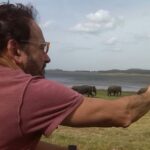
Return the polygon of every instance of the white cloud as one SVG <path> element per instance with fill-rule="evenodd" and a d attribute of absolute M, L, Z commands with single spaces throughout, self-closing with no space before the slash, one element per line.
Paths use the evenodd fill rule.
<path fill-rule="evenodd" d="M 100 23 L 104 22 L 108 22 L 112 19 L 111 18 L 109 11 L 103 10 L 99 10 L 95 13 L 91 13 L 86 16 L 87 18 L 88 19 L 94 22 L 100 22 Z"/>
<path fill-rule="evenodd" d="M 109 45 L 113 45 L 117 43 L 118 39 L 116 37 L 112 37 L 108 39 L 107 39 L 105 43 L 105 44 Z"/>
<path fill-rule="evenodd" d="M 47 28 L 54 23 L 52 22 L 54 21 L 49 20 L 45 22 L 40 24 L 41 27 L 43 28 Z"/>
<path fill-rule="evenodd" d="M 134 40 L 139 43 L 144 42 L 148 42 L 149 43 L 150 38 L 150 34 L 146 33 L 139 33 L 137 34 L 138 33 L 134 34 Z"/>
<path fill-rule="evenodd" d="M 83 22 L 79 23 L 73 27 L 72 26 L 71 30 L 81 32 L 91 33 L 95 33 L 99 32 L 98 33 L 105 30 L 113 29 L 118 26 L 120 26 L 120 23 L 123 22 L 123 17 L 117 16 L 119 17 L 113 17 L 110 13 L 109 11 L 105 10 L 98 10 L 97 12 L 88 14 L 86 17 L 86 20 Z"/>

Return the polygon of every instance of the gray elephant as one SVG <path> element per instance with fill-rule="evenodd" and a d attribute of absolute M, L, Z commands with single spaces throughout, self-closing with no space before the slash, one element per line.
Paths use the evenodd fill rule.
<path fill-rule="evenodd" d="M 137 92 L 138 95 L 143 93 L 146 92 L 147 88 L 140 88 Z"/>
<path fill-rule="evenodd" d="M 97 90 L 95 86 L 90 86 L 92 87 L 92 91 L 94 94 L 95 97 L 97 93 Z"/>
<path fill-rule="evenodd" d="M 95 91 L 97 91 L 95 86 L 83 85 L 80 86 L 73 86 L 72 89 L 78 92 L 78 93 L 87 95 L 88 97 L 91 96 L 93 97 L 94 95 L 95 97 L 97 92 Z"/>
<path fill-rule="evenodd" d="M 113 95 L 114 96 L 120 96 L 122 92 L 122 88 L 123 87 L 119 86 L 113 85 L 115 86 L 109 86 L 107 90 L 107 95 L 109 96 Z"/>

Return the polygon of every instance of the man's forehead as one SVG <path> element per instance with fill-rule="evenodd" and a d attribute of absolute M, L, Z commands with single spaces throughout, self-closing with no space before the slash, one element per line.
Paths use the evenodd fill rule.
<path fill-rule="evenodd" d="M 45 40 L 41 29 L 38 25 L 34 20 L 30 20 L 29 24 L 30 26 L 30 39 L 34 40 L 38 40 L 39 41 L 44 42 Z"/>

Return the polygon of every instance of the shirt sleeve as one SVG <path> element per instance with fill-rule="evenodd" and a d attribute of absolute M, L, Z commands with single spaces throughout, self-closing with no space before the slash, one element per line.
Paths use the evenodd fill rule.
<path fill-rule="evenodd" d="M 73 111 L 82 103 L 83 97 L 83 96 L 74 91 L 70 88 L 63 86 L 63 85 L 56 82 L 44 79 L 38 78 L 33 78 L 28 84 L 25 91 L 24 92 L 21 109 L 21 123 L 22 121 L 21 128 L 23 134 L 31 133 L 35 132 L 42 131 L 43 134 L 47 136 L 47 135 L 51 134 L 54 129 L 57 128 L 60 123 Z"/>

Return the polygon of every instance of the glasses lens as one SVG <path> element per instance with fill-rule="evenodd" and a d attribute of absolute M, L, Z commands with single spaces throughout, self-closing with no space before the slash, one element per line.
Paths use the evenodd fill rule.
<path fill-rule="evenodd" d="M 45 44 L 44 51 L 46 54 L 48 52 L 48 48 L 47 44 Z"/>
<path fill-rule="evenodd" d="M 46 54 L 48 51 L 48 44 L 47 43 L 43 43 L 40 45 L 40 49 L 44 51 Z"/>
<path fill-rule="evenodd" d="M 51 43 L 47 42 L 45 44 L 44 52 L 47 53 L 48 53 L 49 48 L 49 44 Z"/>
<path fill-rule="evenodd" d="M 40 44 L 40 47 L 38 47 L 46 53 L 48 53 L 50 43 L 48 42 L 47 42 Z M 22 41 L 24 40 L 20 41 L 23 43 L 27 43 L 35 45 L 37 45 L 37 43 L 28 41 Z"/>

